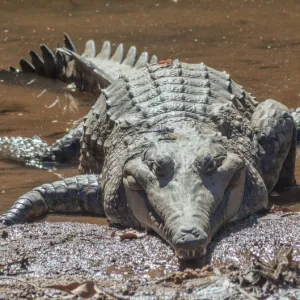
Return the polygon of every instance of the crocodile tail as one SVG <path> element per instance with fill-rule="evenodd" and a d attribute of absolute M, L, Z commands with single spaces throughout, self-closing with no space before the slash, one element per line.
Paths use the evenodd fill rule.
<path fill-rule="evenodd" d="M 50 163 L 58 163 L 69 162 L 78 164 L 80 152 L 80 142 L 83 132 L 83 124 L 80 124 L 78 127 L 71 130 L 65 136 L 58 140 L 52 145 L 48 145 L 47 143 L 36 136 L 32 138 L 14 137 L 4 137 L 0 138 L 0 157 L 3 159 L 12 160 L 18 162 L 24 163 L 29 166 L 44 168 Z"/>
<path fill-rule="evenodd" d="M 93 40 L 86 41 L 84 52 L 80 56 L 76 51 L 74 44 L 69 36 L 65 32 L 64 37 L 64 47 L 59 47 L 52 51 L 46 44 L 40 44 L 41 56 L 36 52 L 32 50 L 29 53 L 31 58 L 31 62 L 24 59 L 20 59 L 20 66 L 22 71 L 26 73 L 33 73 L 55 79 L 59 79 L 67 82 L 71 82 L 75 81 L 78 87 L 82 90 L 86 90 L 95 93 L 113 82 L 122 74 L 126 75 L 144 66 L 148 63 L 152 64 L 157 62 L 157 56 L 153 55 L 150 60 L 147 52 L 143 52 L 140 56 L 137 56 L 137 51 L 135 46 L 130 47 L 128 52 L 125 56 L 123 43 L 119 45 L 113 54 L 111 44 L 108 40 L 103 43 L 101 51 L 97 54 L 95 43 Z M 11 66 L 9 70 L 13 72 L 18 72 L 19 70 Z"/>
<path fill-rule="evenodd" d="M 30 50 L 29 54 L 31 58 L 31 62 L 22 58 L 20 61 L 20 67 L 23 73 L 35 73 L 41 76 L 44 76 L 55 79 L 60 79 L 64 81 L 71 81 L 73 76 L 72 70 L 75 68 L 73 68 L 72 57 L 66 52 L 57 51 L 58 48 L 53 51 L 45 44 L 41 44 L 40 47 L 41 53 L 41 57 L 36 51 Z M 65 49 L 68 49 L 70 51 L 76 52 L 76 49 L 72 41 L 69 36 L 65 32 L 64 37 L 64 41 Z M 14 72 L 18 72 L 19 70 L 10 66 L 9 70 Z"/>
<path fill-rule="evenodd" d="M 42 162 L 47 158 L 51 161 L 51 152 L 50 148 L 47 143 L 43 141 L 38 137 L 29 138 L 17 137 L 12 137 L 10 138 L 6 137 L 2 137 L 0 140 L 0 157 L 3 159 L 11 160 L 24 163 L 27 165 L 38 167 L 42 167 Z"/>
<path fill-rule="evenodd" d="M 75 62 L 75 83 L 79 89 L 93 92 L 105 88 L 116 80 L 121 76 L 128 75 L 145 66 L 149 63 L 157 63 L 157 56 L 153 55 L 150 60 L 147 52 L 144 52 L 137 56 L 137 51 L 135 46 L 130 47 L 126 55 L 125 56 L 123 43 L 119 45 L 113 54 L 111 44 L 108 40 L 103 43 L 101 51 L 97 54 L 94 41 L 91 40 L 86 43 L 86 47 L 84 52 L 81 56 L 74 52 L 64 48 L 56 50 L 61 51 L 66 51 L 71 56 L 72 56 Z"/>
<path fill-rule="evenodd" d="M 16 224 L 34 221 L 38 218 L 44 217 L 47 213 L 52 212 L 56 213 L 63 212 L 69 212 L 73 213 L 80 212 L 99 215 L 103 216 L 104 214 L 102 195 L 100 184 L 100 179 L 98 175 L 89 174 L 91 175 L 82 175 L 66 178 L 62 180 L 47 184 L 37 187 L 21 196 L 7 212 L 0 216 L 0 228 Z"/>

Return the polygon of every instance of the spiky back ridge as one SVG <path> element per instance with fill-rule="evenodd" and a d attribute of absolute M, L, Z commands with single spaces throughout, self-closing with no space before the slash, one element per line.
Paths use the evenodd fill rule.
<path fill-rule="evenodd" d="M 255 156 L 258 147 L 257 143 L 253 146 L 254 136 L 249 125 L 249 120 L 257 104 L 253 97 L 244 91 L 241 86 L 232 81 L 227 73 L 217 71 L 202 64 L 190 64 L 173 61 L 175 62 L 149 65 L 128 76 L 120 76 L 120 79 L 103 91 L 100 97 L 90 112 L 85 123 L 85 132 L 82 143 L 81 160 L 80 169 L 86 173 L 102 173 L 102 182 L 104 194 L 104 205 L 107 215 L 113 223 L 119 223 L 126 226 L 132 226 L 132 218 L 127 210 L 126 201 L 120 197 L 122 178 L 122 169 L 129 151 L 127 144 L 140 139 L 143 131 L 151 131 L 181 120 L 210 125 L 217 132 L 233 140 L 232 147 L 236 149 L 241 143 L 246 145 L 237 150 L 246 155 Z M 128 220 L 124 220 L 124 215 L 128 214 Z"/>
<path fill-rule="evenodd" d="M 138 57 L 136 47 L 132 46 L 129 49 L 127 55 L 125 55 L 123 43 L 119 45 L 113 54 L 111 44 L 108 40 L 103 43 L 101 51 L 96 56 L 96 47 L 94 41 L 91 40 L 86 43 L 86 47 L 85 51 L 81 56 L 74 52 L 70 53 L 75 62 L 75 68 L 76 70 L 74 75 L 76 84 L 81 90 L 89 91 L 93 93 L 98 93 L 101 89 L 106 87 L 117 80 L 120 74 L 130 74 L 145 66 L 149 61 L 149 56 L 147 52 L 142 52 Z M 150 63 L 157 63 L 157 56 L 153 55 L 150 59 Z"/>

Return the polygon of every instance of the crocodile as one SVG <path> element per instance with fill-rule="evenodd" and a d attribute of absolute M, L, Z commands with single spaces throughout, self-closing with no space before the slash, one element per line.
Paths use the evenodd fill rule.
<path fill-rule="evenodd" d="M 218 71 L 203 64 L 191 64 L 169 59 L 158 62 L 156 55 L 149 61 L 146 51 L 136 60 L 136 48 L 132 46 L 125 58 L 122 44 L 111 57 L 111 43 L 105 42 L 100 53 L 96 55 L 95 43 L 88 40 L 84 53 L 79 56 L 69 36 L 65 35 L 65 47 L 52 51 L 45 45 L 41 46 L 43 59 L 36 52 L 30 51 L 32 63 L 22 59 L 20 63 L 23 72 L 31 72 L 69 82 L 75 82 L 78 88 L 100 94 L 98 98 L 76 133 L 76 144 L 80 138 L 80 149 L 79 170 L 83 174 L 37 187 L 21 196 L 10 209 L 0 217 L 3 226 L 29 222 L 48 213 L 84 212 L 105 216 L 112 225 L 154 231 L 173 248 L 177 257 L 183 260 L 195 259 L 204 256 L 208 245 L 217 231 L 229 222 L 241 219 L 267 208 L 269 195 L 273 192 L 282 190 L 295 184 L 296 128 L 290 111 L 282 104 L 271 99 L 258 103 L 254 97 L 231 79 L 228 73 Z M 72 132 L 50 147 L 40 139 L 6 138 L 0 151 L 15 159 L 43 161 L 48 160 L 59 160 L 68 156 L 73 144 Z M 29 153 L 22 154 L 27 146 L 31 147 Z"/>

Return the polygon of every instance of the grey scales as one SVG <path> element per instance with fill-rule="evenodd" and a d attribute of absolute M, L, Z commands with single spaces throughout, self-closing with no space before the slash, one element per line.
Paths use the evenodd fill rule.
<path fill-rule="evenodd" d="M 110 42 L 104 42 L 101 52 L 97 55 L 94 41 L 88 41 L 84 53 L 79 56 L 69 36 L 65 35 L 65 48 L 58 48 L 53 52 L 45 45 L 41 46 L 42 58 L 34 51 L 30 52 L 32 63 L 21 59 L 21 70 L 76 83 L 77 88 L 99 94 L 99 98 L 93 106 L 81 126 L 51 146 L 37 139 L 0 139 L 0 152 L 3 156 L 27 162 L 62 161 L 70 157 L 75 158 L 80 151 L 79 168 L 82 175 L 40 186 L 20 197 L 9 211 L 2 215 L 0 219 L 4 226 L 31 221 L 50 212 L 87 212 L 106 217 L 112 225 L 142 229 L 155 232 L 173 247 L 178 258 L 184 260 L 194 259 L 205 255 L 207 247 L 215 234 L 226 223 L 243 218 L 268 207 L 268 197 L 271 192 L 283 190 L 295 184 L 296 127 L 289 108 L 272 99 L 259 103 L 226 73 L 218 71 L 203 64 L 191 64 L 173 60 L 158 61 L 155 55 L 149 60 L 146 51 L 137 57 L 135 47 L 131 47 L 125 57 L 122 43 L 112 55 Z M 29 157 L 26 151 L 29 144 L 31 148 Z M 9 71 L 18 71 L 12 67 Z"/>

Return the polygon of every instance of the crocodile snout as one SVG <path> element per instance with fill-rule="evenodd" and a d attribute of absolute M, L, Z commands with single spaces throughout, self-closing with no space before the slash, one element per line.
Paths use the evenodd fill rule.
<path fill-rule="evenodd" d="M 191 228 L 181 228 L 177 233 L 174 238 L 174 242 L 173 247 L 174 245 L 175 252 L 178 258 L 184 260 L 188 260 L 200 258 L 206 254 L 206 249 L 208 242 L 209 244 L 208 236 L 205 232 L 199 229 L 193 227 Z"/>
<path fill-rule="evenodd" d="M 175 235 L 174 240 L 174 249 L 191 250 L 196 250 L 200 248 L 206 247 L 208 243 L 208 235 L 203 231 L 194 227 L 190 227 L 192 228 L 180 228 L 177 234 Z"/>

